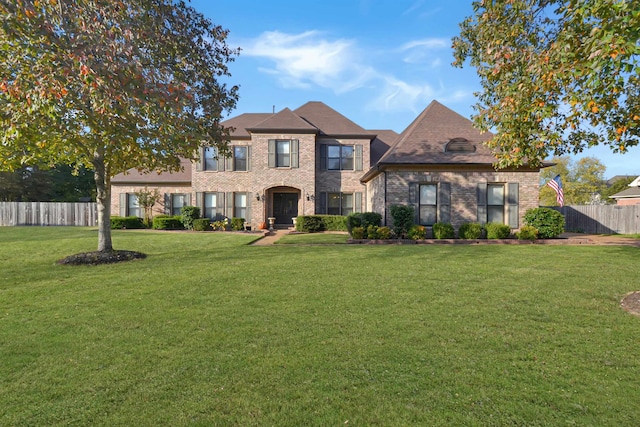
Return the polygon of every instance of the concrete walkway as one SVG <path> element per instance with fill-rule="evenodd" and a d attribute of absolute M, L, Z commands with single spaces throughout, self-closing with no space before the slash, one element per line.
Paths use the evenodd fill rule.
<path fill-rule="evenodd" d="M 264 237 L 257 240 L 250 245 L 262 246 L 267 245 L 271 245 L 281 238 L 283 236 L 289 233 L 290 230 L 286 229 L 275 229 L 277 230 L 269 231 L 265 232 Z"/>

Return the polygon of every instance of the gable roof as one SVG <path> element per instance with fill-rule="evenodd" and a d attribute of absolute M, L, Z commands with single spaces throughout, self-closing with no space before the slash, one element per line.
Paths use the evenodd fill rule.
<path fill-rule="evenodd" d="M 471 121 L 434 100 L 423 111 L 400 135 L 384 156 L 379 160 L 378 165 L 389 164 L 482 164 L 486 165 L 495 163 L 496 159 L 483 143 L 491 139 L 494 135 L 489 132 L 482 133 L 474 127 Z M 448 144 L 454 140 L 456 150 L 446 150 Z"/>
<path fill-rule="evenodd" d="M 318 129 L 310 124 L 299 116 L 292 112 L 288 107 L 279 112 L 271 115 L 264 120 L 252 126 L 246 128 L 249 132 L 282 131 L 294 131 L 297 133 L 314 133 L 318 132 Z"/>
<path fill-rule="evenodd" d="M 319 130 L 321 135 L 332 136 L 361 136 L 371 138 L 371 133 L 328 106 L 321 102 L 311 101 L 298 108 L 293 112 L 314 126 Z"/>
<path fill-rule="evenodd" d="M 636 198 L 640 198 L 640 176 L 628 185 L 629 188 L 617 193 L 610 196 L 610 198 L 617 199 Z"/>
<path fill-rule="evenodd" d="M 267 119 L 274 115 L 271 113 L 244 113 L 240 115 L 226 120 L 220 123 L 223 126 L 236 128 L 231 133 L 231 137 L 238 139 L 246 138 L 250 138 L 250 134 L 246 129 L 251 127 Z"/>

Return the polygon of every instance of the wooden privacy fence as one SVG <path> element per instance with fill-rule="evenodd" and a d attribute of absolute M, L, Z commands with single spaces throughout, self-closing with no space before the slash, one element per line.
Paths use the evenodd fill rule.
<path fill-rule="evenodd" d="M 640 233 L 640 205 L 621 206 L 613 205 L 578 205 L 574 206 L 553 207 L 564 215 L 566 223 L 565 227 L 566 231 L 573 232 L 582 232 L 592 234 L 635 234 Z"/>
<path fill-rule="evenodd" d="M 18 226 L 27 225 L 50 226 L 95 226 L 97 223 L 97 212 L 96 203 L 69 203 L 47 202 L 0 202 L 0 226 Z"/>

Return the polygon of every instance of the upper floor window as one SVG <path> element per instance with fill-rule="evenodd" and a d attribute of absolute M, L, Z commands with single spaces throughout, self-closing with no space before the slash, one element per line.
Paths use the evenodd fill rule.
<path fill-rule="evenodd" d="M 246 146 L 233 146 L 233 170 L 238 171 L 247 171 L 248 147 Z"/>
<path fill-rule="evenodd" d="M 297 168 L 299 161 L 298 150 L 299 144 L 299 140 L 295 139 L 279 139 L 277 140 L 269 140 L 268 151 L 268 166 L 272 168 Z"/>
<path fill-rule="evenodd" d="M 358 171 L 363 170 L 363 147 L 361 144 L 353 145 L 328 145 L 322 144 L 320 147 L 320 162 L 322 170 L 331 170 L 335 171 L 348 170 L 353 170 Z"/>
<path fill-rule="evenodd" d="M 204 170 L 217 170 L 218 168 L 217 147 L 205 147 L 203 155 L 204 159 Z"/>
<path fill-rule="evenodd" d="M 327 170 L 354 170 L 354 146 L 335 146 L 331 145 L 327 147 Z"/>
<path fill-rule="evenodd" d="M 276 140 L 276 167 L 290 167 L 291 146 L 289 145 L 292 143 L 288 140 Z"/>

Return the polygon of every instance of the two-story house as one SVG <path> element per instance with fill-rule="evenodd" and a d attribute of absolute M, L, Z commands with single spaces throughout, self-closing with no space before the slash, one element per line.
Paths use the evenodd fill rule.
<path fill-rule="evenodd" d="M 494 159 L 482 143 L 493 135 L 477 131 L 468 120 L 434 100 L 401 135 L 389 130 L 374 131 L 366 130 L 321 102 L 310 102 L 293 111 L 287 108 L 277 113 L 247 113 L 225 121 L 223 125 L 232 128 L 229 157 L 218 156 L 215 147 L 202 147 L 199 161 L 193 164 L 185 161 L 183 172 L 141 175 L 134 170 L 115 176 L 112 181 L 112 211 L 121 215 L 141 215 L 133 192 L 145 187 L 158 189 L 164 196 L 154 213 L 178 214 L 183 205 L 199 205 L 204 216 L 213 219 L 224 217 L 243 217 L 252 226 L 273 217 L 277 226 L 290 226 L 298 215 L 327 214 L 346 215 L 353 212 L 372 211 L 381 213 L 386 224 L 391 224 L 390 207 L 396 203 L 415 206 L 416 222 L 427 225 L 437 222 L 451 222 L 456 226 L 469 221 L 508 223 L 512 228 L 519 228 L 526 208 L 537 207 L 539 169 L 524 168 L 496 171 L 493 167 Z"/>

